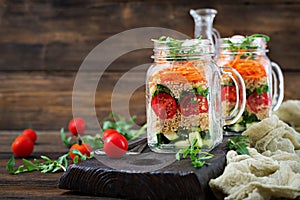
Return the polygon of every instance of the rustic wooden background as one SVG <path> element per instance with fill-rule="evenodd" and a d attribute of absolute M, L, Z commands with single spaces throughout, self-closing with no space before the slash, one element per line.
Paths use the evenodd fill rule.
<path fill-rule="evenodd" d="M 17 0 L 0 0 L 0 130 L 18 130 L 30 127 L 39 130 L 58 130 L 62 127 L 66 127 L 67 122 L 72 116 L 72 91 L 76 74 L 81 64 L 90 51 L 100 43 L 109 37 L 126 30 L 142 27 L 162 27 L 176 30 L 193 37 L 194 22 L 188 13 L 190 8 L 199 8 L 210 7 L 219 10 L 214 22 L 214 27 L 225 37 L 237 34 L 249 35 L 255 33 L 264 33 L 271 37 L 269 58 L 281 65 L 285 79 L 285 99 L 300 99 L 299 87 L 300 69 L 299 63 L 300 0 L 196 0 L 176 0 L 147 0 L 143 1 L 131 0 L 64 0 L 33 1 Z M 140 49 L 120 57 L 106 69 L 99 83 L 95 97 L 95 110 L 96 115 L 99 121 L 111 111 L 111 100 L 112 92 L 119 78 L 135 66 L 151 62 L 151 49 Z M 124 102 L 124 108 L 129 108 L 131 115 L 138 115 L 137 121 L 140 125 L 145 122 L 145 97 L 144 88 L 142 84 L 131 96 L 129 103 Z M 143 81 L 145 76 L 145 70 L 138 70 L 131 82 Z M 81 115 L 86 118 L 96 117 L 83 108 Z M 119 95 L 117 101 L 122 102 L 122 95 Z M 93 123 L 89 129 L 98 128 Z"/>

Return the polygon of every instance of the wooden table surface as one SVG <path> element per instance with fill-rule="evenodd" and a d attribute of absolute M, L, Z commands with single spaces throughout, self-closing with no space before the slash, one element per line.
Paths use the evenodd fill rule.
<path fill-rule="evenodd" d="M 9 174 L 6 170 L 7 161 L 12 157 L 11 144 L 17 135 L 21 133 L 20 131 L 0 131 L 0 179 L 0 199 L 48 199 L 72 199 L 70 198 L 79 199 L 112 199 L 110 198 L 104 198 L 86 195 L 73 192 L 66 190 L 59 189 L 57 185 L 63 172 L 53 173 L 42 173 L 38 171 L 23 173 L 15 175 Z M 31 160 L 35 158 L 40 158 L 41 155 L 45 155 L 53 159 L 55 159 L 67 152 L 67 150 L 63 143 L 61 142 L 59 130 L 57 132 L 51 131 L 38 132 L 38 138 L 32 156 L 26 159 Z M 18 166 L 22 163 L 20 159 L 16 157 L 16 166 Z"/>

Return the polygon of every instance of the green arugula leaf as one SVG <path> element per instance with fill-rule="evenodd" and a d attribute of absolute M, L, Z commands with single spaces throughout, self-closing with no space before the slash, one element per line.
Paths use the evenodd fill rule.
<path fill-rule="evenodd" d="M 95 136 L 87 135 L 81 136 L 81 140 L 85 143 L 87 143 L 94 149 L 98 148 L 102 148 L 103 146 L 103 141 L 99 138 L 101 138 L 101 134 L 96 134 Z M 66 147 L 69 149 L 70 147 L 76 143 L 76 141 L 72 141 L 73 138 L 74 140 L 77 139 L 71 136 L 67 137 L 64 131 L 64 128 L 62 128 L 60 132 L 61 136 L 61 139 Z"/>
<path fill-rule="evenodd" d="M 268 42 L 270 41 L 270 37 L 264 34 L 253 34 L 249 36 L 247 36 L 243 39 L 241 43 L 234 43 L 229 39 L 225 42 L 229 45 L 228 49 L 232 51 L 237 51 L 241 49 L 256 49 L 259 47 L 252 44 L 256 37 L 257 38 L 264 38 L 266 42 Z"/>
<path fill-rule="evenodd" d="M 27 172 L 27 170 L 25 170 L 23 165 L 22 165 L 18 167 L 17 170 L 14 171 L 14 174 L 23 173 L 23 172 Z"/>
<path fill-rule="evenodd" d="M 93 149 L 102 148 L 104 144 L 101 138 L 101 134 L 96 134 L 95 136 L 85 135 L 81 137 L 82 142 L 84 143 L 88 143 L 92 148 Z"/>
<path fill-rule="evenodd" d="M 250 36 L 248 36 L 248 38 L 252 38 L 263 37 L 266 41 L 267 42 L 271 41 L 270 40 L 270 37 L 264 34 L 253 34 Z"/>
<path fill-rule="evenodd" d="M 33 163 L 25 159 L 22 159 L 23 162 L 27 170 L 28 171 L 32 171 L 39 170 L 39 166 L 35 163 Z"/>
<path fill-rule="evenodd" d="M 64 170 L 62 171 L 66 171 L 67 165 L 68 167 L 68 162 L 67 158 L 69 155 L 69 153 L 65 154 L 61 156 L 57 159 L 57 161 L 60 165 L 60 167 Z"/>
<path fill-rule="evenodd" d="M 196 146 L 197 140 L 198 139 L 194 139 L 190 146 L 191 147 L 189 147 L 185 149 L 181 149 L 175 154 L 176 160 L 180 160 L 182 156 L 183 160 L 184 159 L 188 157 L 189 155 L 189 157 L 192 162 L 191 162 L 195 168 L 199 168 L 205 165 L 209 165 L 211 164 L 205 161 L 212 158 L 213 158 L 214 155 L 210 153 L 202 151 L 200 147 Z"/>
<path fill-rule="evenodd" d="M 260 87 L 255 89 L 255 91 L 256 91 L 258 95 L 262 95 L 264 93 L 268 93 L 269 89 L 268 85 L 264 85 Z"/>
<path fill-rule="evenodd" d="M 91 151 L 90 156 L 85 155 L 87 154 L 82 154 L 79 150 L 75 149 L 74 150 L 73 148 L 72 153 L 76 155 L 74 159 L 73 160 L 74 163 L 78 163 L 80 158 L 81 162 L 83 160 L 89 159 L 94 157 L 94 153 L 92 152 Z"/>
<path fill-rule="evenodd" d="M 61 133 L 61 139 L 67 148 L 69 148 L 74 144 L 77 142 L 71 142 L 72 138 L 71 136 L 67 137 L 64 131 L 64 128 L 61 128 L 60 135 Z"/>
<path fill-rule="evenodd" d="M 76 165 L 79 161 L 79 157 L 80 156 L 76 155 L 73 160 L 73 161 Z"/>
<path fill-rule="evenodd" d="M 242 114 L 243 120 L 238 123 L 239 124 L 243 126 L 246 126 L 247 124 L 251 124 L 251 123 L 260 121 L 257 116 L 253 113 L 249 114 L 249 112 L 248 111 L 244 111 L 243 116 Z"/>
<path fill-rule="evenodd" d="M 171 90 L 167 87 L 161 84 L 157 84 L 157 88 L 156 89 L 153 93 L 152 96 L 153 96 L 161 92 L 167 93 L 168 94 L 174 98 L 175 98 L 175 97 Z"/>
<path fill-rule="evenodd" d="M 6 170 L 10 173 L 14 173 L 15 172 L 14 168 L 15 164 L 15 159 L 13 155 L 7 163 Z"/>
<path fill-rule="evenodd" d="M 40 157 L 44 160 L 49 162 L 50 161 L 51 163 L 51 159 L 49 157 L 41 155 L 43 156 Z"/>
<path fill-rule="evenodd" d="M 228 139 L 227 143 L 227 147 L 231 150 L 233 150 L 237 152 L 239 154 L 249 154 L 248 148 L 250 143 L 250 138 L 249 136 L 239 135 L 238 136 L 234 136 L 233 138 Z"/>
<path fill-rule="evenodd" d="M 198 37 L 194 39 L 194 40 L 193 44 L 186 45 L 185 40 L 180 40 L 174 39 L 170 37 L 163 36 L 158 39 L 154 39 L 151 41 L 154 41 L 158 43 L 158 44 L 165 45 L 168 47 L 168 54 L 167 59 L 168 61 L 179 60 L 184 60 L 195 59 L 190 56 L 193 55 L 197 57 L 197 55 L 202 54 L 202 49 L 197 48 L 198 45 L 201 44 L 201 38 Z"/>
<path fill-rule="evenodd" d="M 127 121 L 126 120 L 126 119 L 117 114 L 111 113 L 108 117 L 101 122 L 100 123 L 102 126 L 102 130 L 104 131 L 108 129 L 114 129 L 116 130 L 124 136 L 128 141 L 136 138 L 145 133 L 147 125 L 145 124 L 139 129 L 135 130 L 134 128 L 133 130 L 134 123 L 136 119 L 136 116 L 134 116 Z"/>
<path fill-rule="evenodd" d="M 14 170 L 15 164 L 15 159 L 13 155 L 7 164 L 7 171 L 12 174 L 17 174 L 26 172 L 37 171 L 41 171 L 42 173 L 62 171 L 66 171 L 66 169 L 68 165 L 67 157 L 69 156 L 69 152 L 59 157 L 57 160 L 53 160 L 46 156 L 41 156 L 41 159 L 45 162 L 41 162 L 35 158 L 33 162 L 23 158 L 22 161 L 24 165 L 20 165 L 16 170 Z"/>
<path fill-rule="evenodd" d="M 207 87 L 205 90 L 200 86 L 197 88 L 195 88 L 196 92 L 196 94 L 199 94 L 205 97 L 207 97 L 209 93 L 209 91 Z"/>

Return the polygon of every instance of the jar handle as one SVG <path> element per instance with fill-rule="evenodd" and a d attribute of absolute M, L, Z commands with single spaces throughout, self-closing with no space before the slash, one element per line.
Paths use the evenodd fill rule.
<path fill-rule="evenodd" d="M 242 77 L 237 70 L 236 70 L 233 68 L 224 66 L 222 67 L 221 68 L 221 75 L 226 75 L 230 77 L 233 81 L 236 89 L 236 103 L 234 109 L 231 111 L 229 116 L 223 118 L 224 120 L 224 125 L 230 125 L 236 123 L 242 115 L 244 111 L 246 104 L 246 90 L 244 81 Z"/>
<path fill-rule="evenodd" d="M 272 110 L 275 111 L 278 109 L 282 102 L 284 97 L 284 83 L 283 74 L 278 64 L 274 62 L 271 62 L 272 72 L 272 78 L 273 82 L 272 89 L 273 90 L 272 95 Z"/>
<path fill-rule="evenodd" d="M 221 37 L 219 31 L 214 28 L 212 28 L 212 38 L 214 45 L 214 50 L 215 54 L 214 57 L 216 59 L 218 55 L 219 43 L 219 41 Z"/>
<path fill-rule="evenodd" d="M 212 28 L 212 33 L 215 49 L 217 50 L 219 46 L 219 41 L 221 37 L 219 31 L 214 28 Z"/>

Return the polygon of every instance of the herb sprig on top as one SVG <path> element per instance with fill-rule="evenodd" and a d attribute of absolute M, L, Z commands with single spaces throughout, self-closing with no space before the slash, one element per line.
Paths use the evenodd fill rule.
<path fill-rule="evenodd" d="M 264 34 L 253 34 L 249 36 L 247 36 L 241 40 L 241 42 L 236 43 L 231 41 L 230 39 L 226 40 L 227 44 L 229 45 L 227 49 L 231 50 L 232 51 L 244 50 L 248 49 L 256 49 L 259 47 L 253 43 L 256 38 L 264 38 L 266 42 L 268 42 L 270 41 L 270 37 Z"/>
<path fill-rule="evenodd" d="M 189 60 L 194 59 L 194 56 L 198 57 L 198 56 L 202 54 L 203 52 L 202 48 L 199 48 L 199 44 L 203 43 L 202 42 L 200 37 L 190 40 L 191 39 L 182 40 L 178 40 L 170 37 L 164 36 L 162 36 L 158 39 L 153 39 L 152 41 L 156 42 L 158 44 L 162 46 L 161 50 L 163 51 L 167 51 L 166 61 L 179 60 Z M 163 47 L 164 46 L 167 48 L 163 49 Z"/>

